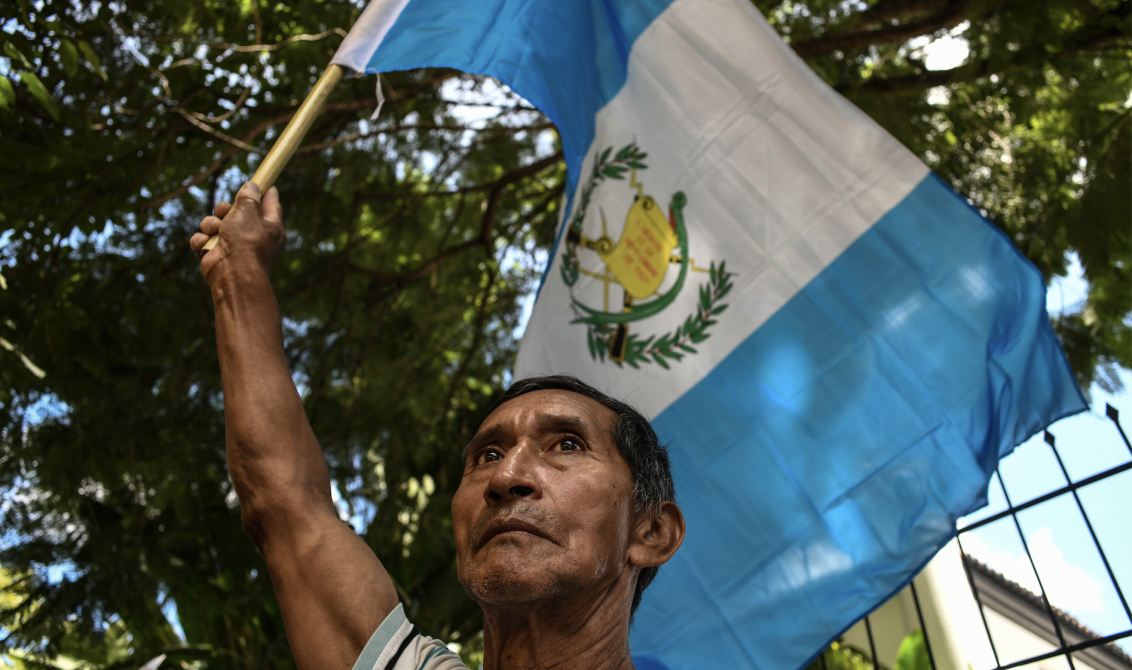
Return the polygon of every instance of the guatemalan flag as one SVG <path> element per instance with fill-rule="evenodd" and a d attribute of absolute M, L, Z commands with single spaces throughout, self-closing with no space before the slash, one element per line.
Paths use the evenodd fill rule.
<path fill-rule="evenodd" d="M 646 594 L 631 634 L 637 668 L 794 670 L 902 586 L 954 535 L 956 519 L 980 506 L 997 460 L 1044 426 L 1085 404 L 1048 322 L 1041 275 L 1004 236 L 884 130 L 822 82 L 781 40 L 748 0 L 376 0 L 370 3 L 333 60 L 357 73 L 440 66 L 495 76 L 547 114 L 560 130 L 570 181 L 565 214 L 517 361 L 515 376 L 568 372 L 643 409 L 670 446 L 678 495 L 687 520 L 687 541 Z"/>

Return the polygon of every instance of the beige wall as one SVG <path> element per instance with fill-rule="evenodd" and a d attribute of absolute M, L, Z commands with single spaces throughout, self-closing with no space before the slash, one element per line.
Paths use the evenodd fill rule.
<path fill-rule="evenodd" d="M 940 551 L 915 581 L 937 670 L 985 670 L 995 667 L 995 661 L 978 606 L 973 596 L 961 562 L 958 544 L 953 540 Z M 889 668 L 894 668 L 900 643 L 906 635 L 920 628 L 911 591 L 907 587 L 880 607 L 870 617 L 879 662 Z M 993 634 L 1000 660 L 1004 664 L 1054 650 L 1054 646 L 987 607 L 987 622 Z M 860 622 L 846 632 L 844 639 L 846 643 L 868 653 L 869 643 L 864 623 Z M 1070 670 L 1063 656 L 1024 666 L 1024 670 Z M 1076 670 L 1096 670 L 1075 656 Z"/>

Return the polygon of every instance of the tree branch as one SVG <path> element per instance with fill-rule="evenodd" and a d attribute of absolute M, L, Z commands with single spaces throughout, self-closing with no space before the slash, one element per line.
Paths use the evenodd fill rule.
<path fill-rule="evenodd" d="M 251 90 L 251 87 L 245 87 L 239 98 L 235 102 L 233 108 L 218 116 L 212 116 L 186 110 L 191 115 L 195 118 L 203 122 L 210 123 L 220 123 L 226 120 L 236 113 L 241 108 L 248 97 Z"/>
<path fill-rule="evenodd" d="M 356 133 L 334 140 L 302 147 L 296 151 L 296 154 L 314 152 L 353 141 L 370 137 L 384 133 L 400 132 L 406 130 L 446 130 L 457 131 L 474 130 L 480 132 L 509 132 L 536 131 L 549 129 L 553 127 L 552 123 L 547 122 L 540 124 L 514 127 L 504 126 L 496 126 L 479 129 L 464 125 L 438 124 L 433 123 L 400 125 L 390 126 L 379 128 L 363 133 Z"/>
<path fill-rule="evenodd" d="M 142 205 L 141 211 L 155 208 L 174 198 L 178 197 L 206 179 L 223 165 L 240 150 L 263 155 L 267 153 L 253 147 L 247 143 L 271 126 L 288 122 L 298 110 L 299 102 L 284 107 L 291 110 L 283 115 L 261 122 L 241 139 L 234 138 L 198 122 L 182 109 L 174 108 L 178 113 L 195 126 L 232 145 L 220 158 L 188 182 Z M 460 74 L 457 70 L 443 70 L 439 74 L 413 86 L 403 88 L 399 93 L 390 95 L 390 100 L 399 100 Z M 371 98 L 327 104 L 320 113 L 346 111 L 354 111 L 367 108 L 375 104 Z M 296 153 L 304 153 L 324 148 L 325 146 L 313 145 L 311 149 L 302 148 Z M 529 129 L 536 129 L 542 126 L 529 126 Z M 544 124 L 549 128 L 552 124 Z M 561 157 L 561 152 L 555 156 Z"/>
<path fill-rule="evenodd" d="M 473 337 L 469 345 L 468 351 L 457 370 L 452 376 L 445 398 L 440 407 L 440 417 L 443 417 L 451 402 L 458 384 L 462 380 L 468 369 L 480 346 L 487 317 L 489 300 L 493 283 L 495 279 L 495 270 L 493 266 L 488 271 L 488 278 L 473 327 Z"/>
<path fill-rule="evenodd" d="M 1004 75 L 1033 68 L 1044 62 L 1066 57 L 1086 51 L 1104 50 L 1114 40 L 1124 40 L 1123 48 L 1128 50 L 1127 36 L 1118 25 L 1109 25 L 1108 18 L 1121 19 L 1131 3 L 1125 3 L 1116 10 L 1077 31 L 1075 40 L 1069 40 L 1069 45 L 1062 51 L 1050 54 L 1046 45 L 1033 45 L 1021 52 L 1011 61 L 989 58 L 945 70 L 923 71 L 919 74 L 884 78 L 874 78 L 851 85 L 841 85 L 834 88 L 842 93 L 868 91 L 883 94 L 896 94 L 927 89 L 938 86 L 977 81 L 995 75 Z"/>
<path fill-rule="evenodd" d="M 194 117 L 193 113 L 189 112 L 179 107 L 175 107 L 170 111 L 175 111 L 188 121 L 189 123 L 223 141 L 247 152 L 259 155 L 263 155 L 266 153 L 242 141 L 232 137 L 210 126 Z"/>
<path fill-rule="evenodd" d="M 865 47 L 877 44 L 906 41 L 914 37 L 932 33 L 940 30 L 954 28 L 966 18 L 966 4 L 964 0 L 949 3 L 945 11 L 927 18 L 874 30 L 863 30 L 842 34 L 823 37 L 791 45 L 794 50 L 799 56 L 808 57 Z"/>
<path fill-rule="evenodd" d="M 1028 69 L 1029 64 L 995 68 L 990 66 L 990 60 L 986 59 L 974 65 L 968 64 L 945 70 L 925 70 L 919 74 L 885 78 L 875 78 L 859 83 L 835 86 L 835 90 L 843 94 L 847 94 L 865 91 L 887 94 L 896 94 L 924 90 L 940 86 L 975 81 L 996 74 L 1012 70 Z"/>
<path fill-rule="evenodd" d="M 361 266 L 351 262 L 347 264 L 350 270 L 384 281 L 402 284 L 428 275 L 448 259 L 466 250 L 483 245 L 490 251 L 494 240 L 493 233 L 498 201 L 507 186 L 539 172 L 561 161 L 563 157 L 562 151 L 515 170 L 486 186 L 491 192 L 486 202 L 479 236 L 448 248 L 409 272 L 401 274 L 392 274 Z"/>
<path fill-rule="evenodd" d="M 935 14 L 947 10 L 953 0 L 883 0 L 860 14 L 860 26 L 872 26 L 890 22 L 899 19 L 906 19 L 929 14 Z"/>
<path fill-rule="evenodd" d="M 347 32 L 341 28 L 336 27 L 321 33 L 312 35 L 308 34 L 295 35 L 275 44 L 240 45 L 229 43 L 214 43 L 206 45 L 212 49 L 230 50 L 237 52 L 254 52 L 275 51 L 296 42 L 307 42 L 320 40 L 334 34 L 345 37 Z M 257 37 L 261 34 L 259 22 L 255 21 L 255 26 Z"/>
<path fill-rule="evenodd" d="M 373 191 L 362 194 L 366 199 L 415 198 L 446 197 L 494 190 L 500 182 L 496 181 L 448 190 L 419 192 L 399 193 L 377 192 Z M 555 162 L 563 156 L 561 151 L 552 156 L 535 163 L 527 167 L 541 166 L 533 172 L 537 172 Z M 528 169 L 526 167 L 503 177 L 506 179 L 517 172 Z M 518 178 L 528 176 L 524 174 Z M 514 179 L 507 183 L 513 183 Z"/>
<path fill-rule="evenodd" d="M 234 146 L 226 151 L 217 160 L 191 180 L 140 206 L 139 211 L 144 211 L 158 207 L 168 201 L 179 196 L 206 179 L 219 169 L 240 150 Z M 242 143 L 253 139 L 267 128 L 290 119 L 293 114 L 266 120 L 259 124 L 243 137 Z"/>
<path fill-rule="evenodd" d="M 297 111 L 298 103 L 291 106 L 292 111 L 259 123 L 241 139 L 233 138 L 204 125 L 197 123 L 182 112 L 182 116 L 198 127 L 233 145 L 215 162 L 188 182 L 140 206 L 142 211 L 158 207 L 168 201 L 181 195 L 210 176 L 240 150 L 262 155 L 266 153 L 251 146 L 247 143 L 272 126 L 288 122 Z M 363 109 L 373 103 L 367 99 L 326 105 L 321 112 Z"/>

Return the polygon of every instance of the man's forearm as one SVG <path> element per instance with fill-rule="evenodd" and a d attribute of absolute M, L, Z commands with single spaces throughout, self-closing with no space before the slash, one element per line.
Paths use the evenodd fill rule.
<path fill-rule="evenodd" d="M 297 509 L 311 511 L 314 506 L 331 505 L 329 480 L 322 452 L 310 427 L 286 362 L 278 304 L 266 273 L 253 271 L 230 273 L 212 289 L 216 315 L 217 345 L 223 380 L 229 470 L 244 511 L 245 523 L 258 545 L 263 541 L 258 525 L 269 522 L 276 513 L 286 515 Z"/>
<path fill-rule="evenodd" d="M 269 281 L 271 262 L 285 242 L 281 208 L 274 188 L 261 197 L 257 186 L 250 181 L 241 188 L 235 207 L 222 202 L 189 242 L 201 261 L 201 270 L 212 291 L 216 317 L 217 346 L 223 379 L 229 472 L 240 499 L 243 525 L 264 554 L 278 598 L 291 649 L 300 669 L 349 670 L 376 627 L 397 604 L 397 594 L 389 576 L 364 541 L 338 517 L 333 504 L 327 467 L 286 364 L 279 308 Z M 211 235 L 219 235 L 219 244 L 207 253 L 204 246 Z"/>

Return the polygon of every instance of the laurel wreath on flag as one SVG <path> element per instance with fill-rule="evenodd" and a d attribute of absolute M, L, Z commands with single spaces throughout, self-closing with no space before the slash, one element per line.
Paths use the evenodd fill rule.
<path fill-rule="evenodd" d="M 654 363 L 669 370 L 669 361 L 680 361 L 685 355 L 699 353 L 692 345 L 701 343 L 709 337 L 708 328 L 718 322 L 713 318 L 727 309 L 728 305 L 720 302 L 732 288 L 731 275 L 726 270 L 724 261 L 717 268 L 713 262 L 710 267 L 710 281 L 700 287 L 699 303 L 695 313 L 690 315 L 672 331 L 659 336 L 655 334 L 643 339 L 633 332 L 629 335 L 624 362 L 637 370 L 642 363 Z M 591 356 L 596 360 L 604 360 L 608 353 L 610 339 L 616 327 L 605 324 L 591 324 L 588 329 L 587 337 Z M 620 367 L 623 362 L 613 361 Z"/>

